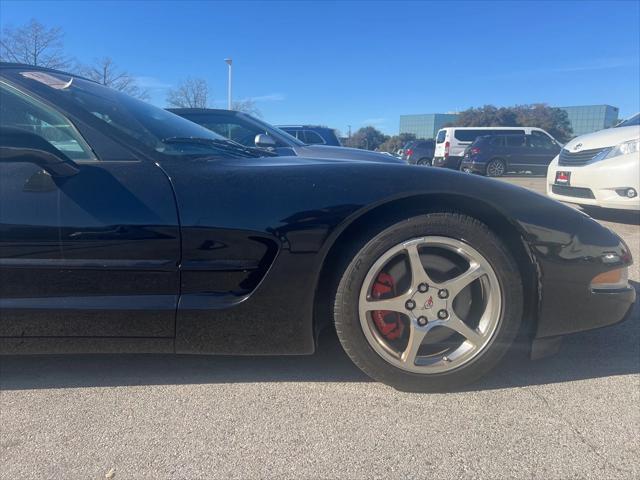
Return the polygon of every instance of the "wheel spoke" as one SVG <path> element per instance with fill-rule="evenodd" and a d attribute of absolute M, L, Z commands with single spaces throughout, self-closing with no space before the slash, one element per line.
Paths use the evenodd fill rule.
<path fill-rule="evenodd" d="M 486 274 L 485 270 L 483 269 L 481 265 L 475 262 L 471 262 L 469 269 L 460 275 L 448 281 L 444 286 L 447 288 L 452 299 L 471 283 Z"/>
<path fill-rule="evenodd" d="M 410 332 L 408 341 L 407 345 L 405 349 L 401 355 L 401 361 L 412 366 L 415 365 L 415 361 L 418 354 L 419 349 L 425 336 L 427 332 L 426 330 L 416 328 L 411 322 L 410 325 Z"/>
<path fill-rule="evenodd" d="M 427 274 L 420 258 L 420 255 L 416 244 L 412 244 L 405 247 L 409 260 L 411 271 L 412 278 L 411 285 L 415 288 L 419 283 L 423 283 L 432 284 L 432 283 Z"/>
<path fill-rule="evenodd" d="M 375 300 L 367 300 L 364 305 L 367 311 L 389 311 L 398 312 L 403 314 L 407 313 L 405 305 L 406 299 L 404 295 L 387 299 Z"/>
<path fill-rule="evenodd" d="M 450 318 L 446 321 L 445 326 L 457 332 L 463 336 L 472 344 L 476 347 L 480 345 L 483 341 L 483 337 L 481 333 L 474 329 L 470 327 L 462 320 L 456 315 L 452 314 Z"/>

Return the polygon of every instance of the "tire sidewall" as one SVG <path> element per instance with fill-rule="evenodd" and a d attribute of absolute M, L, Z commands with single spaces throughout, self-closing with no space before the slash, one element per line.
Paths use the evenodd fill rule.
<path fill-rule="evenodd" d="M 412 218 L 395 224 L 381 232 L 361 248 L 348 266 L 338 286 L 334 303 L 336 330 L 346 352 L 359 367 L 372 377 L 402 390 L 417 391 L 438 391 L 455 389 L 472 381 L 481 376 L 494 366 L 506 352 L 517 334 L 522 316 L 522 285 L 516 263 L 501 242 L 483 224 L 469 217 L 453 213 L 433 213 Z M 388 363 L 371 347 L 362 330 L 358 307 L 360 292 L 364 279 L 374 262 L 392 247 L 410 239 L 426 236 L 445 236 L 468 243 L 487 259 L 496 273 L 503 300 L 498 325 L 492 339 L 474 359 L 452 371 L 427 375 L 404 371 Z"/>

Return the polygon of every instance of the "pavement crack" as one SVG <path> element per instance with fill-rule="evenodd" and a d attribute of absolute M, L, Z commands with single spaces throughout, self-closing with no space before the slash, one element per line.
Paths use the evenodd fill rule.
<path fill-rule="evenodd" d="M 602 461 L 604 465 L 609 467 L 621 474 L 627 474 L 632 473 L 630 470 L 624 469 L 617 466 L 612 463 L 607 456 L 603 455 L 588 439 L 583 433 L 568 420 L 562 416 L 561 412 L 557 411 L 543 395 L 531 388 L 527 388 L 532 395 L 544 403 L 552 414 L 555 417 L 561 421 L 570 428 L 570 429 L 586 447 L 590 450 Z"/>

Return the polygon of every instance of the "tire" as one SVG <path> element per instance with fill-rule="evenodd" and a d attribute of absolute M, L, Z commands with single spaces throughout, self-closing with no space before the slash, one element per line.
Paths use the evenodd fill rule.
<path fill-rule="evenodd" d="M 486 171 L 486 176 L 491 177 L 498 177 L 503 176 L 506 172 L 506 165 L 504 161 L 500 159 L 493 159 L 487 164 Z"/>
<path fill-rule="evenodd" d="M 430 166 L 432 165 L 432 159 L 426 158 L 422 158 L 417 161 L 417 165 Z"/>
<path fill-rule="evenodd" d="M 523 287 L 518 267 L 508 249 L 488 227 L 474 218 L 454 212 L 441 212 L 417 216 L 397 223 L 383 230 L 361 246 L 348 263 L 335 289 L 334 302 L 334 322 L 339 339 L 346 353 L 359 368 L 374 379 L 403 391 L 432 392 L 455 390 L 480 378 L 494 367 L 508 350 L 518 333 L 523 313 Z M 369 281 L 376 276 L 373 293 L 387 267 L 381 264 L 391 254 L 389 272 L 399 268 L 417 272 L 409 273 L 410 285 L 405 292 L 400 282 L 396 285 L 403 294 L 381 299 L 386 305 L 405 305 L 394 310 L 367 310 L 374 300 L 369 300 Z M 451 281 L 435 276 L 451 270 L 446 262 L 458 262 L 446 248 L 449 244 L 480 256 L 466 267 L 459 267 L 462 274 L 456 273 Z M 414 285 L 414 278 L 421 275 L 406 258 L 393 253 L 399 246 L 407 252 L 415 246 L 423 272 L 433 285 L 423 294 L 424 284 Z M 400 331 L 407 339 L 403 348 L 401 335 L 393 339 L 389 331 L 383 336 L 377 325 L 387 328 L 389 324 L 381 322 L 378 314 L 395 314 L 393 336 Z M 462 279 L 477 263 L 479 272 L 488 272 L 457 291 L 454 280 L 463 285 Z M 451 285 L 451 300 L 439 298 L 443 286 Z M 412 295 L 415 311 L 397 312 L 410 306 L 404 301 Z M 422 341 L 410 342 L 411 338 L 419 339 L 418 329 L 428 330 Z M 467 322 L 475 316 L 481 319 L 473 329 Z M 425 263 L 444 266 L 439 273 L 435 267 L 423 268 Z M 450 315 L 446 320 L 441 320 L 442 309 Z M 468 310 L 465 319 L 460 312 L 460 306 Z M 406 281 L 407 273 L 399 276 L 399 282 Z M 426 323 L 419 327 L 420 317 Z M 466 329 L 458 322 L 462 318 Z M 394 345 L 400 345 L 396 353 Z M 444 344 L 448 349 L 440 350 Z"/>

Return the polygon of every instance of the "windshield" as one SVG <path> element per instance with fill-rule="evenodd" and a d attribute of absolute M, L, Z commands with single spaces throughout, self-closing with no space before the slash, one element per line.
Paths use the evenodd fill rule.
<path fill-rule="evenodd" d="M 120 92 L 93 82 L 74 77 L 56 74 L 39 72 L 23 72 L 22 76 L 47 85 L 60 94 L 71 98 L 75 105 L 79 106 L 97 118 L 126 135 L 163 154 L 172 155 L 214 155 L 233 156 L 232 152 L 219 149 L 220 142 L 228 142 L 225 138 L 186 119 Z M 179 137 L 181 142 L 167 141 Z M 194 138 L 193 142 L 187 141 Z"/>
<path fill-rule="evenodd" d="M 618 128 L 616 127 L 636 126 L 640 125 L 640 112 L 632 117 L 622 122 L 615 127 Z"/>

